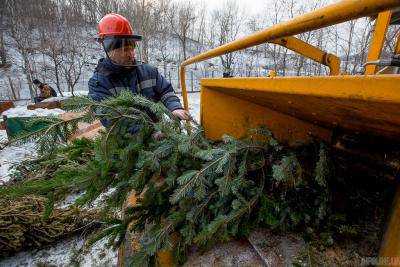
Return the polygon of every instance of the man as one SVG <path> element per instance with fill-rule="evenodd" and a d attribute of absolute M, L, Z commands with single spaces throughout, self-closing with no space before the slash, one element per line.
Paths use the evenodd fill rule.
<path fill-rule="evenodd" d="M 92 77 L 89 81 L 89 96 L 96 101 L 100 101 L 108 97 L 116 96 L 123 90 L 129 89 L 136 94 L 140 94 L 156 102 L 161 101 L 172 113 L 176 117 L 183 120 L 189 120 L 190 116 L 188 112 L 183 109 L 179 99 L 175 94 L 171 84 L 160 74 L 156 68 L 147 64 L 141 64 L 136 60 L 135 49 L 142 38 L 142 36 L 134 34 L 128 20 L 119 14 L 111 13 L 103 17 L 100 21 L 98 27 L 98 41 L 103 47 L 106 54 L 105 58 L 100 59 Z"/>
<path fill-rule="evenodd" d="M 38 79 L 34 79 L 36 80 L 33 80 L 33 84 L 38 87 L 40 92 L 39 95 L 40 96 L 34 97 L 34 102 L 37 103 L 42 101 L 45 99 L 52 97 L 56 97 L 57 95 L 56 91 L 51 87 L 48 84 L 40 82 Z"/>

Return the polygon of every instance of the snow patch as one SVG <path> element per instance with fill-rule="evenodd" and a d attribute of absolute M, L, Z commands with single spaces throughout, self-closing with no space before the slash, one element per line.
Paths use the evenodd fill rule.
<path fill-rule="evenodd" d="M 23 160 L 36 157 L 37 153 L 36 154 L 35 144 L 31 142 L 21 145 L 10 145 L 1 150 L 0 151 L 0 185 L 5 183 L 9 181 L 11 177 L 10 175 L 12 171 L 12 166 L 23 161 Z M 3 142 L 7 141 L 6 131 L 2 130 L 0 132 L 0 141 Z"/>
<path fill-rule="evenodd" d="M 18 107 L 11 108 L 7 110 L 2 113 L 3 116 L 12 117 L 38 117 L 53 116 L 57 116 L 61 114 L 66 112 L 61 109 L 57 109 L 59 108 L 53 109 L 46 109 L 40 108 L 32 110 L 27 109 L 27 106 L 16 106 Z"/>
<path fill-rule="evenodd" d="M 71 92 L 63 92 L 63 96 L 51 97 L 43 100 L 42 102 L 46 102 L 59 101 L 65 100 L 73 96 Z M 88 95 L 88 91 L 74 91 L 74 96 L 86 96 Z"/>
<path fill-rule="evenodd" d="M 84 243 L 84 238 L 80 237 L 76 237 L 61 241 L 55 245 L 44 248 L 43 249 L 17 253 L 16 255 L 0 261 L 0 267 L 10 267 L 25 266 L 29 267 L 44 266 L 60 266 L 58 267 L 74 266 L 73 262 L 77 260 L 75 254 L 77 249 L 81 248 Z M 106 246 L 107 240 L 105 239 L 97 242 L 85 253 L 81 256 L 81 260 L 79 266 L 83 267 L 104 266 L 116 266 L 117 262 L 118 251 L 111 249 Z"/>
<path fill-rule="evenodd" d="M 200 93 L 188 93 L 188 99 L 189 107 L 189 111 L 193 118 L 194 119 L 199 123 L 200 121 Z M 180 94 L 179 97 L 183 106 L 183 98 Z"/>

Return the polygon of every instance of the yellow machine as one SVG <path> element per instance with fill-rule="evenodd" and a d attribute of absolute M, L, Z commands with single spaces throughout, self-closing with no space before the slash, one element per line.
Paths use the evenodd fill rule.
<path fill-rule="evenodd" d="M 278 140 L 289 145 L 308 142 L 314 137 L 339 147 L 336 131 L 350 133 L 365 134 L 398 141 L 400 137 L 400 78 L 396 67 L 379 68 L 379 61 L 388 27 L 392 24 L 399 23 L 398 13 L 393 11 L 400 7 L 400 0 L 344 0 L 266 29 L 200 54 L 183 62 L 180 69 L 181 85 L 185 109 L 189 107 L 185 82 L 185 67 L 191 64 L 232 52 L 237 51 L 268 42 L 284 46 L 297 53 L 329 67 L 330 76 L 296 77 L 280 77 L 274 76 L 262 78 L 217 78 L 201 80 L 201 123 L 208 138 L 218 140 L 224 134 L 241 137 L 250 129 L 263 125 L 267 126 Z M 368 56 L 364 75 L 340 75 L 340 59 L 336 56 L 323 51 L 292 36 L 318 29 L 362 17 L 373 16 L 378 14 Z M 380 252 L 380 257 L 394 257 L 400 265 L 400 192 L 395 198 L 393 210 Z M 397 43 L 394 55 L 400 54 L 400 36 Z"/>
<path fill-rule="evenodd" d="M 340 145 L 340 132 L 370 135 L 398 141 L 400 137 L 400 77 L 396 68 L 390 67 L 381 69 L 379 60 L 388 28 L 390 24 L 399 22 L 399 15 L 393 11 L 400 7 L 400 0 L 344 0 L 337 3 L 300 16 L 287 22 L 281 23 L 190 58 L 183 62 L 180 69 L 180 79 L 185 109 L 189 109 L 185 79 L 185 67 L 191 64 L 265 43 L 278 44 L 328 67 L 330 71 L 330 76 L 296 77 L 280 77 L 273 74 L 269 77 L 225 78 L 201 79 L 201 123 L 208 139 L 219 140 L 225 133 L 239 138 L 248 131 L 263 125 L 269 128 L 280 142 L 293 146 L 299 143 L 305 143 L 316 138 L 343 149 Z M 323 51 L 294 37 L 295 35 L 363 17 L 377 16 L 372 40 L 370 46 L 364 75 L 352 75 L 340 74 L 340 60 L 337 56 Z M 380 252 L 380 257 L 394 257 L 400 265 L 400 188 L 394 200 L 392 213 Z M 172 257 L 166 253 L 159 256 L 159 262 L 166 266 L 171 264 Z M 394 55 L 400 54 L 400 36 L 395 50 Z M 392 162 L 384 162 L 389 166 Z M 123 261 L 119 261 L 121 266 Z"/>

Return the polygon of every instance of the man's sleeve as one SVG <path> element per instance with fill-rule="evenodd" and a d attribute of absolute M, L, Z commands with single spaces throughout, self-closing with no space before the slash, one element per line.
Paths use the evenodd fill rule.
<path fill-rule="evenodd" d="M 104 99 L 112 96 L 110 92 L 101 84 L 99 80 L 93 78 L 93 77 L 89 80 L 88 84 L 89 90 L 89 94 L 88 92 L 89 97 L 96 101 L 100 101 L 104 100 Z"/>
<path fill-rule="evenodd" d="M 88 83 L 89 91 L 88 96 L 94 100 L 99 102 L 113 95 L 99 82 L 100 81 L 91 77 Z M 110 126 L 111 122 L 106 119 L 102 119 L 100 120 L 103 126 L 106 127 Z M 101 113 L 101 110 L 96 110 L 95 112 Z"/>
<path fill-rule="evenodd" d="M 156 70 L 157 77 L 156 80 L 156 91 L 159 96 L 161 101 L 171 112 L 178 109 L 182 109 L 182 106 L 180 100 L 176 94 L 175 94 L 172 86 L 170 82 L 169 82 Z"/>

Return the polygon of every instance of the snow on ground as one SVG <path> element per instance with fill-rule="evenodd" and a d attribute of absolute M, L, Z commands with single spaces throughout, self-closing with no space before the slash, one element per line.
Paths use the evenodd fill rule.
<path fill-rule="evenodd" d="M 48 109 L 40 108 L 32 110 L 27 109 L 27 106 L 18 106 L 7 110 L 2 113 L 3 116 L 12 117 L 35 117 L 52 116 L 56 116 L 65 112 L 65 111 L 55 108 L 57 109 Z"/>
<path fill-rule="evenodd" d="M 32 158 L 36 156 L 35 149 L 35 145 L 31 142 L 21 145 L 10 145 L 1 150 L 0 151 L 0 184 L 3 184 L 10 180 L 11 166 L 16 164 L 30 157 Z M 56 116 L 65 112 L 60 109 L 43 109 L 41 108 L 33 110 L 28 110 L 26 106 L 19 106 L 12 108 L 5 111 L 1 114 L 1 118 L 6 115 L 8 118 L 15 117 L 37 117 L 52 116 Z M 2 130 L 0 133 L 0 142 L 7 141 L 6 131 Z"/>
<path fill-rule="evenodd" d="M 200 93 L 188 93 L 188 99 L 189 107 L 189 111 L 193 118 L 199 123 L 200 121 Z M 183 99 L 181 95 L 179 95 L 179 97 L 181 100 L 182 106 L 183 104 Z"/>
<path fill-rule="evenodd" d="M 60 267 L 69 266 L 74 266 L 73 262 L 76 260 L 75 255 L 76 250 L 82 247 L 84 240 L 82 237 L 77 237 L 66 240 L 64 240 L 53 246 L 41 249 L 17 253 L 18 254 L 0 261 L 0 267 L 17 267 L 24 266 L 28 267 L 45 266 L 56 266 Z M 81 260 L 79 266 L 84 267 L 93 267 L 97 266 L 101 267 L 116 266 L 117 262 L 117 250 L 108 249 L 106 245 L 107 240 L 104 239 L 98 242 L 89 249 L 89 251 L 80 256 Z"/>
<path fill-rule="evenodd" d="M 5 183 L 10 180 L 11 167 L 16 164 L 24 160 L 29 158 L 33 158 L 36 156 L 35 147 L 33 143 L 30 142 L 22 145 L 11 145 L 6 147 L 0 151 L 0 185 Z M 5 130 L 0 130 L 0 142 L 7 141 L 7 136 Z"/>
<path fill-rule="evenodd" d="M 67 240 L 62 240 L 57 244 L 38 250 L 34 250 L 17 253 L 16 255 L 0 260 L 0 267 L 29 266 L 29 267 L 40 266 L 72 266 L 71 261 L 74 260 L 74 252 L 82 246 L 84 242 L 84 238 L 80 236 L 76 236 Z M 0 185 L 10 180 L 11 167 L 14 164 L 21 162 L 22 160 L 36 157 L 35 148 L 33 143 L 28 143 L 20 146 L 12 145 L 0 150 Z M 101 240 L 91 247 L 81 258 L 80 266 L 84 267 L 101 266 L 116 266 L 117 260 L 117 253 L 118 252 L 106 247 L 106 240 Z M 59 208 L 63 208 L 72 204 L 81 194 L 74 194 L 66 198 L 64 202 L 59 205 Z M 0 142 L 7 141 L 6 131 L 2 130 L 0 133 Z M 104 195 L 101 195 L 96 203 L 99 203 L 104 200 Z"/>
<path fill-rule="evenodd" d="M 72 93 L 70 92 L 63 92 L 63 96 L 51 97 L 43 100 L 42 102 L 46 102 L 59 101 L 67 99 L 71 97 L 72 95 Z M 88 95 L 88 91 L 74 91 L 74 96 L 86 96 Z"/>

